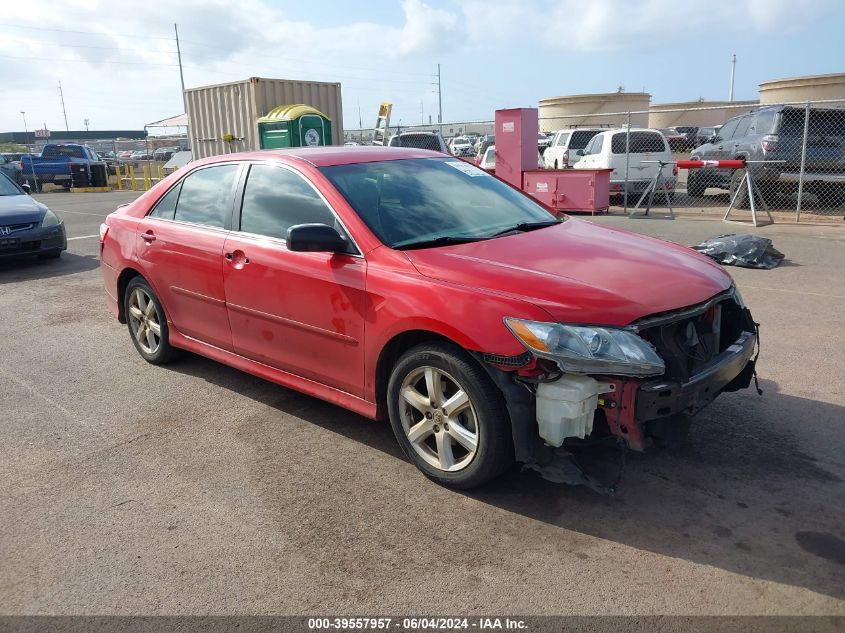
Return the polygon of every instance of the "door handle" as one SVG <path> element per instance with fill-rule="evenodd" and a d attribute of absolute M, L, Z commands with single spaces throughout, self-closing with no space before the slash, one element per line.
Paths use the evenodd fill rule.
<path fill-rule="evenodd" d="M 232 252 L 226 252 L 225 257 L 228 261 L 232 263 L 235 268 L 238 269 L 242 268 L 245 264 L 249 264 L 250 262 L 249 258 L 245 256 L 244 252 L 240 250 L 236 250 Z"/>
<path fill-rule="evenodd" d="M 155 241 L 156 237 L 152 231 L 146 231 L 148 232 L 141 234 L 142 239 L 148 243 Z"/>

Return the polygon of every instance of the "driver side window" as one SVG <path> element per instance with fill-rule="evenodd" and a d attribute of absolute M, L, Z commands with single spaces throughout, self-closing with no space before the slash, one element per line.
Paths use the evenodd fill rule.
<path fill-rule="evenodd" d="M 269 165 L 256 164 L 251 166 L 244 191 L 240 222 L 240 231 L 284 240 L 287 236 L 287 230 L 290 226 L 308 223 L 316 223 L 325 224 L 337 228 L 334 215 L 331 210 L 310 184 L 301 176 L 288 169 Z"/>

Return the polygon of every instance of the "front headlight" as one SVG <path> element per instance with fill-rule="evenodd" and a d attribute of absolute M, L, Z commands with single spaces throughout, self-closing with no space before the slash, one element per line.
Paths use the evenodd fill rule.
<path fill-rule="evenodd" d="M 608 374 L 638 376 L 651 376 L 663 374 L 666 366 L 651 344 L 632 332 L 618 328 L 574 325 L 529 321 L 512 318 L 504 318 L 505 325 L 527 349 L 537 356 L 555 361 L 564 372 L 582 374 Z"/>
<path fill-rule="evenodd" d="M 59 221 L 58 217 L 51 211 L 48 209 L 46 212 L 41 224 L 42 227 L 45 228 L 58 225 Z"/>

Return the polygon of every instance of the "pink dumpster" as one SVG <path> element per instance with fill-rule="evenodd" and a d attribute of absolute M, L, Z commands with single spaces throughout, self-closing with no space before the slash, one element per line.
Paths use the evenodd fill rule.
<path fill-rule="evenodd" d="M 590 212 L 603 211 L 608 210 L 611 169 L 584 169 L 542 170 L 534 169 L 523 172 L 522 190 L 556 211 L 573 211 Z"/>

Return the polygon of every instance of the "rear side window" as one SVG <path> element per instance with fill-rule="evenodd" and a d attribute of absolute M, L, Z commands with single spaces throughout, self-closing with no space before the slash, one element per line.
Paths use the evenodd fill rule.
<path fill-rule="evenodd" d="M 600 132 L 596 131 L 581 130 L 583 131 L 574 131 L 568 148 L 576 150 L 585 148 L 591 139 L 595 137 Z"/>
<path fill-rule="evenodd" d="M 753 131 L 757 134 L 768 134 L 772 132 L 777 114 L 772 110 L 767 111 L 763 111 L 756 114 L 753 125 Z"/>
<path fill-rule="evenodd" d="M 153 217 L 172 220 L 174 219 L 177 202 L 182 183 L 179 183 L 172 188 L 161 198 L 153 209 L 149 214 L 149 217 Z"/>
<path fill-rule="evenodd" d="M 396 146 L 437 151 L 442 151 L 439 140 L 436 135 L 422 134 L 403 134 L 390 144 Z"/>
<path fill-rule="evenodd" d="M 585 155 L 592 154 L 597 154 L 601 152 L 603 145 L 603 141 L 604 137 L 599 135 L 590 140 L 589 142 L 583 150 Z"/>
<path fill-rule="evenodd" d="M 658 133 L 643 131 L 632 131 L 628 134 L 629 138 L 629 147 L 631 153 L 657 153 L 666 151 L 665 142 L 663 136 Z M 612 138 L 611 151 L 614 154 L 626 154 L 626 133 L 615 133 Z"/>
<path fill-rule="evenodd" d="M 752 120 L 752 116 L 745 116 L 739 120 L 736 131 L 734 133 L 734 138 L 741 138 L 747 135 Z"/>
<path fill-rule="evenodd" d="M 557 146 L 565 146 L 567 141 L 569 137 L 569 133 L 560 133 L 557 140 L 555 144 Z"/>
<path fill-rule="evenodd" d="M 233 194 L 236 177 L 240 166 L 236 164 L 227 164 L 200 169 L 190 174 L 183 180 L 175 212 L 175 220 L 185 222 L 220 228 L 224 228 L 232 208 Z"/>
<path fill-rule="evenodd" d="M 331 210 L 314 189 L 303 177 L 289 170 L 280 167 L 264 165 L 253 165 L 250 170 L 243 197 L 240 228 L 241 231 L 274 238 L 286 239 L 288 227 L 295 225 L 309 223 L 318 223 L 334 226 L 336 220 Z"/>
<path fill-rule="evenodd" d="M 733 137 L 738 124 L 741 119 L 737 118 L 736 119 L 732 119 L 725 123 L 719 131 L 718 136 L 723 140 L 727 140 Z"/>

